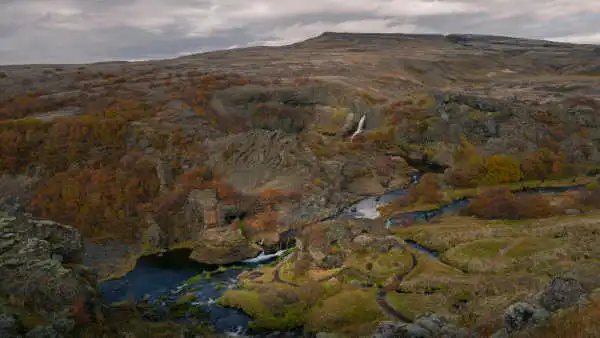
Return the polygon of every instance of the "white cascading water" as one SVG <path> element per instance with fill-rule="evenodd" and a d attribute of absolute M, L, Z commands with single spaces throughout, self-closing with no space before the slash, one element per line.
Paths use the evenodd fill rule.
<path fill-rule="evenodd" d="M 263 250 L 258 256 L 242 261 L 244 263 L 249 263 L 254 264 L 269 260 L 280 256 L 286 252 L 286 250 L 280 250 L 275 253 L 271 254 L 265 254 Z"/>
<path fill-rule="evenodd" d="M 361 133 L 364 129 L 365 119 L 366 121 L 366 115 L 363 115 L 359 121 L 359 123 L 357 129 L 353 134 L 350 139 L 351 139 L 351 142 L 354 138 L 354 137 Z"/>

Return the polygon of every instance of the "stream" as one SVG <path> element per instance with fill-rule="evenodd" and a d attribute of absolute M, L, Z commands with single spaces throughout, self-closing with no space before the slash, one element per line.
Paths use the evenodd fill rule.
<path fill-rule="evenodd" d="M 196 296 L 191 305 L 202 310 L 218 333 L 223 333 L 233 336 L 243 335 L 252 319 L 241 311 L 220 306 L 215 302 L 228 289 L 234 288 L 237 283 L 237 275 L 244 270 L 250 270 L 262 265 L 272 263 L 284 254 L 283 250 L 269 255 L 262 253 L 257 257 L 227 266 L 212 266 L 200 264 L 189 259 L 190 250 L 181 249 L 168 252 L 160 256 L 156 255 L 143 257 L 139 259 L 134 269 L 122 278 L 106 281 L 100 284 L 101 291 L 109 303 L 127 300 L 145 301 L 165 311 L 182 296 L 192 293 Z M 382 217 L 377 208 L 406 193 L 406 189 L 386 193 L 385 195 L 368 197 L 343 210 L 332 218 L 366 218 L 373 219 Z M 386 220 L 386 227 L 401 225 L 407 219 L 414 221 L 427 221 L 437 216 L 458 211 L 467 206 L 469 200 L 465 198 L 454 202 L 435 210 L 408 213 L 397 215 Z M 530 189 L 526 191 L 542 193 L 557 193 L 581 189 L 580 185 L 575 187 Z M 417 250 L 439 259 L 439 253 L 427 249 L 414 242 L 406 242 Z M 416 175 L 412 177 L 413 184 L 419 181 L 420 176 Z M 194 314 L 186 314 L 187 320 L 193 320 Z"/>

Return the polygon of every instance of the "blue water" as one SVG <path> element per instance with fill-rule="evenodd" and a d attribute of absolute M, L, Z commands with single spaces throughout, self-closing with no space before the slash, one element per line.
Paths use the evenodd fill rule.
<path fill-rule="evenodd" d="M 203 309 L 218 333 L 244 333 L 252 319 L 240 311 L 220 306 L 214 302 L 227 290 L 236 287 L 238 274 L 242 271 L 256 268 L 261 265 L 273 262 L 281 252 L 276 255 L 262 255 L 256 258 L 225 267 L 202 265 L 189 259 L 189 250 L 176 250 L 160 256 L 141 257 L 134 269 L 122 278 L 101 283 L 100 288 L 108 303 L 132 299 L 139 302 L 144 299 L 160 308 L 165 308 L 183 295 L 193 292 L 196 297 L 192 304 Z M 376 209 L 407 193 L 407 189 L 402 189 L 379 196 L 368 197 L 326 219 L 342 218 L 377 218 L 381 216 Z M 454 202 L 435 210 L 408 213 L 397 215 L 386 220 L 386 226 L 401 225 L 405 220 L 418 221 L 428 221 L 443 214 L 453 213 L 465 208 L 470 200 L 465 198 Z M 557 193 L 582 189 L 582 187 L 569 187 L 565 188 L 544 188 L 527 190 L 528 192 L 549 193 Z M 406 241 L 410 245 L 420 251 L 439 258 L 438 253 L 425 248 L 414 242 Z M 192 277 L 210 272 L 212 278 L 198 280 L 192 283 L 185 282 Z M 420 175 L 414 175 L 412 179 L 413 184 L 418 182 Z"/>
<path fill-rule="evenodd" d="M 386 220 L 386 227 L 392 227 L 396 225 L 402 225 L 409 221 L 428 221 L 434 218 L 442 215 L 455 213 L 466 208 L 469 204 L 470 198 L 465 198 L 456 200 L 449 204 L 439 207 L 441 208 L 424 211 L 404 213 L 392 216 Z M 573 186 L 569 187 L 543 188 L 531 188 L 523 189 L 520 193 L 539 193 L 548 194 L 561 193 L 571 191 L 576 191 L 583 190 L 584 186 Z"/>
<path fill-rule="evenodd" d="M 247 328 L 252 319 L 243 312 L 217 305 L 216 301 L 226 290 L 234 288 L 237 283 L 237 276 L 241 271 L 255 268 L 261 265 L 271 263 L 284 253 L 282 251 L 271 255 L 260 254 L 257 258 L 224 267 L 205 265 L 197 263 L 189 259 L 190 250 L 173 250 L 161 256 L 155 255 L 140 258 L 133 270 L 121 278 L 104 282 L 99 285 L 105 300 L 110 303 L 128 300 L 140 301 L 145 300 L 160 311 L 167 311 L 169 304 L 173 304 L 181 297 L 192 292 L 195 297 L 191 304 L 202 309 L 206 315 L 208 320 L 215 328 L 217 332 L 226 333 L 241 333 Z M 210 278 L 202 278 L 189 281 L 190 278 L 200 275 L 206 276 L 210 272 Z M 195 320 L 194 315 L 190 315 L 189 320 Z"/>

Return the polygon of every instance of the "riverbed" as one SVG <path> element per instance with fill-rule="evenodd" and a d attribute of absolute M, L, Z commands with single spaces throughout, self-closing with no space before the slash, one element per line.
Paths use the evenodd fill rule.
<path fill-rule="evenodd" d="M 191 304 L 201 309 L 217 332 L 238 335 L 244 333 L 252 319 L 238 310 L 222 307 L 216 302 L 226 290 L 236 287 L 238 274 L 245 270 L 250 270 L 262 265 L 271 263 L 284 254 L 283 250 L 271 255 L 261 254 L 255 258 L 227 266 L 210 266 L 200 264 L 189 259 L 190 250 L 176 250 L 165 254 L 143 257 L 139 260 L 133 270 L 121 278 L 103 282 L 100 286 L 102 292 L 108 302 L 117 302 L 126 300 L 143 301 L 150 303 L 159 308 L 166 309 L 184 295 L 194 294 L 195 298 Z M 374 219 L 382 217 L 377 208 L 407 193 L 405 189 L 386 193 L 381 196 L 370 196 L 358 202 L 339 213 L 335 218 L 365 218 Z M 427 221 L 443 214 L 456 212 L 467 206 L 469 199 L 465 198 L 433 210 L 397 215 L 386 220 L 386 226 L 392 227 L 408 219 L 412 221 Z M 582 189 L 580 186 L 570 187 L 530 189 L 531 192 L 544 193 L 556 193 Z M 417 243 L 406 241 L 412 247 L 435 258 L 439 258 L 439 254 L 421 246 Z M 417 183 L 418 177 L 414 176 L 413 183 Z M 194 315 L 190 314 L 189 319 L 193 320 Z"/>

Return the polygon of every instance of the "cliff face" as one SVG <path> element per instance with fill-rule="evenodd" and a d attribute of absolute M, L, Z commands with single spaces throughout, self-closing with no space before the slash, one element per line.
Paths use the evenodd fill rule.
<path fill-rule="evenodd" d="M 65 335 L 69 334 L 75 324 L 72 315 L 74 309 L 93 316 L 101 315 L 99 292 L 96 288 L 96 274 L 81 264 L 84 251 L 82 236 L 78 230 L 52 221 L 36 219 L 23 215 L 10 216 L 4 214 L 0 219 L 0 315 L 3 319 L 3 326 L 0 330 L 1 337 L 12 337 L 29 330 L 33 330 Z"/>

